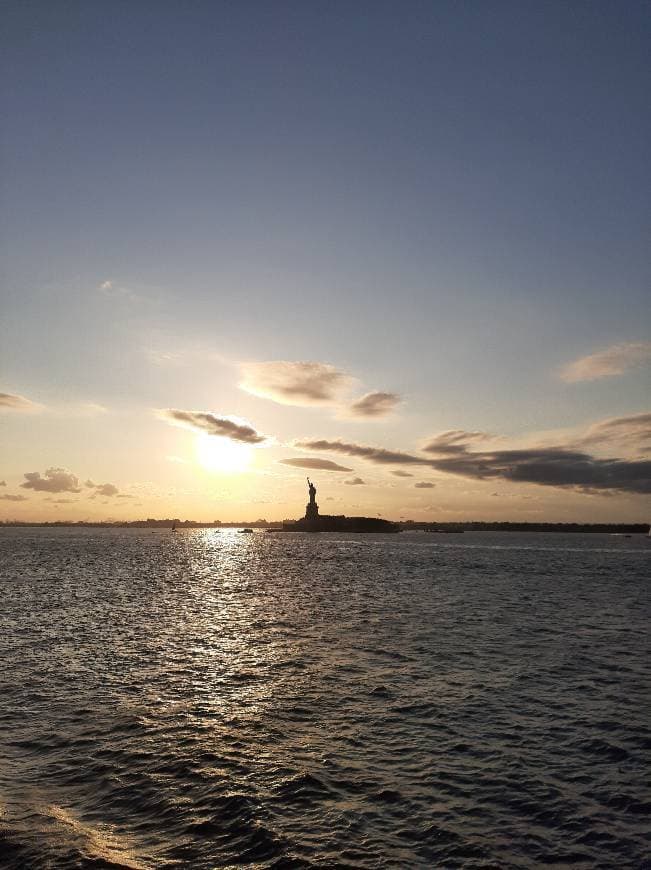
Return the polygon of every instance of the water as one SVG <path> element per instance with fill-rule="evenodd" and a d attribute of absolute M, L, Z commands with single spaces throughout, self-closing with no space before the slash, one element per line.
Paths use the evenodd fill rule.
<path fill-rule="evenodd" d="M 599 535 L 498 534 L 366 536 L 242 534 L 220 530 L 170 531 L 5 528 L 0 531 L 0 866 L 11 868 L 46 868 L 401 867 L 642 867 L 649 850 L 649 670 L 648 643 L 650 540 Z"/>

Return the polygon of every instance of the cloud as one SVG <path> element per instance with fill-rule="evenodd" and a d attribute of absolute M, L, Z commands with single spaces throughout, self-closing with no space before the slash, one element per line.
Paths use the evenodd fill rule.
<path fill-rule="evenodd" d="M 609 445 L 616 444 L 621 447 L 636 450 L 640 453 L 646 453 L 651 451 L 651 413 L 645 412 L 637 414 L 606 419 L 593 424 L 589 427 L 583 436 L 578 439 L 579 445 Z"/>
<path fill-rule="evenodd" d="M 116 486 L 110 483 L 104 483 L 96 486 L 96 494 L 109 497 L 113 496 L 118 494 L 119 490 Z"/>
<path fill-rule="evenodd" d="M 350 385 L 351 379 L 347 374 L 328 364 L 305 361 L 267 361 L 242 364 L 243 379 L 239 387 L 251 394 L 286 405 L 303 406 L 332 404 L 337 401 L 340 393 Z"/>
<path fill-rule="evenodd" d="M 0 500 L 15 502 L 20 502 L 28 500 L 27 496 L 19 495 L 8 494 L 0 495 Z"/>
<path fill-rule="evenodd" d="M 435 484 L 430 482 L 418 482 L 414 484 L 414 487 L 420 489 L 430 489 L 435 487 Z"/>
<path fill-rule="evenodd" d="M 389 450 L 382 448 L 356 444 L 339 440 L 333 441 L 319 439 L 294 442 L 294 446 L 299 449 L 319 451 L 328 451 L 337 452 L 347 455 L 359 457 L 378 464 L 427 464 L 427 460 L 399 451 Z"/>
<path fill-rule="evenodd" d="M 134 302 L 138 301 L 142 301 L 144 297 L 127 287 L 118 284 L 112 280 L 105 280 L 98 285 L 98 288 L 101 293 L 112 299 L 123 299 Z"/>
<path fill-rule="evenodd" d="M 158 412 L 160 417 L 170 423 L 199 432 L 204 432 L 210 435 L 228 438 L 234 441 L 255 445 L 260 444 L 268 440 L 265 436 L 260 434 L 246 422 L 235 418 L 218 416 L 205 412 L 197 412 L 172 409 L 166 409 Z"/>
<path fill-rule="evenodd" d="M 555 446 L 522 449 L 470 451 L 466 446 L 468 442 L 483 441 L 484 433 L 464 433 L 460 430 L 452 430 L 453 434 L 445 433 L 429 442 L 428 448 L 439 456 L 420 456 L 387 449 L 340 441 L 310 440 L 295 443 L 298 448 L 322 452 L 329 451 L 361 458 L 376 464 L 401 464 L 425 466 L 449 474 L 477 480 L 501 479 L 516 482 L 600 492 L 622 491 L 637 494 L 651 492 L 651 461 L 637 461 L 614 458 L 598 458 L 581 450 Z"/>
<path fill-rule="evenodd" d="M 540 497 L 529 494 L 516 493 L 502 492 L 493 492 L 489 495 L 493 497 L 523 500 L 530 500 L 539 501 Z"/>
<path fill-rule="evenodd" d="M 349 472 L 353 469 L 338 464 L 329 460 L 317 458 L 297 458 L 283 459 L 279 460 L 280 463 L 291 466 L 301 468 L 315 469 L 327 471 L 338 471 Z"/>
<path fill-rule="evenodd" d="M 363 418 L 377 418 L 386 416 L 392 412 L 401 400 L 397 394 L 386 392 L 369 392 L 354 402 L 349 406 L 348 411 L 351 416 Z"/>
<path fill-rule="evenodd" d="M 401 469 L 397 469 L 395 470 L 391 470 L 391 474 L 398 477 L 407 478 L 412 478 L 414 475 Z"/>
<path fill-rule="evenodd" d="M 177 352 L 163 351 L 148 348 L 145 351 L 146 356 L 148 357 L 149 361 L 157 365 L 179 365 L 184 362 L 184 358 L 182 354 Z"/>
<path fill-rule="evenodd" d="M 3 409 L 19 411 L 32 411 L 37 409 L 41 406 L 21 395 L 0 392 L 0 409 Z"/>
<path fill-rule="evenodd" d="M 134 495 L 121 493 L 117 495 L 118 500 L 119 499 L 134 499 L 135 497 Z"/>
<path fill-rule="evenodd" d="M 488 440 L 492 437 L 481 431 L 447 430 L 430 439 L 422 448 L 426 452 L 436 454 L 451 454 L 463 452 L 467 450 L 468 445 Z"/>
<path fill-rule="evenodd" d="M 615 458 L 602 459 L 583 452 L 555 447 L 539 448 L 472 453 L 468 452 L 454 456 L 435 460 L 432 467 L 444 472 L 477 479 L 488 479 L 497 478 L 510 481 L 597 491 L 616 490 L 633 493 L 651 493 L 651 461 L 634 461 Z"/>
<path fill-rule="evenodd" d="M 565 365 L 560 372 L 560 377 L 567 382 L 575 382 L 588 381 L 620 375 L 631 369 L 643 364 L 651 359 L 651 342 L 628 342 L 616 344 L 590 355 L 579 358 Z"/>
<path fill-rule="evenodd" d="M 96 490 L 89 498 L 94 498 L 97 496 L 102 496 L 111 497 L 118 494 L 119 490 L 118 487 L 110 483 L 98 484 L 94 483 L 91 479 L 87 479 L 84 484 L 85 488 L 90 488 Z M 126 496 L 117 496 L 121 498 Z"/>
<path fill-rule="evenodd" d="M 21 487 L 38 491 L 55 493 L 66 492 L 72 492 L 76 493 L 81 491 L 78 478 L 70 472 L 62 468 L 52 467 L 45 471 L 43 476 L 38 472 L 25 473 L 26 482 L 21 484 Z"/>
<path fill-rule="evenodd" d="M 5 480 L 1 480 L 0 482 L 0 486 L 4 486 L 3 487 L 7 485 Z"/>
<path fill-rule="evenodd" d="M 359 477 L 355 477 L 354 479 L 346 480 L 345 479 L 344 484 L 353 486 L 360 485 L 365 485 L 365 481 Z"/>

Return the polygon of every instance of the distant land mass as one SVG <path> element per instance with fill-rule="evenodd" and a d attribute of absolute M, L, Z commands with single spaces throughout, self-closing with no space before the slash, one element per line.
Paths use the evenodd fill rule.
<path fill-rule="evenodd" d="M 553 523 L 471 521 L 455 522 L 421 522 L 409 520 L 391 523 L 399 531 L 447 532 L 493 531 L 508 532 L 553 532 L 572 533 L 649 534 L 650 527 L 649 523 Z M 43 522 L 11 520 L 0 521 L 0 527 L 35 527 L 56 528 L 63 527 L 165 529 L 174 527 L 178 529 L 223 528 L 243 528 L 243 527 L 281 531 L 302 530 L 290 528 L 292 524 L 302 522 L 298 520 L 270 521 L 264 520 L 223 522 L 218 520 L 206 522 L 173 518 L 156 519 L 150 518 L 145 520 L 125 521 L 47 521 Z M 352 522 L 368 518 L 345 517 Z M 344 528 L 337 531 L 352 531 Z"/>
<path fill-rule="evenodd" d="M 53 521 L 39 522 L 12 520 L 0 521 L 0 527 L 72 527 L 157 529 L 172 528 L 177 529 L 210 528 L 256 528 L 279 532 L 338 532 L 361 533 L 394 533 L 404 531 L 418 531 L 434 533 L 459 533 L 472 531 L 594 533 L 621 534 L 649 534 L 650 527 L 649 523 L 580 523 L 468 521 L 446 522 L 432 522 L 405 520 L 397 522 L 374 517 L 350 517 L 343 515 L 321 515 L 316 500 L 316 486 L 307 478 L 309 501 L 306 507 L 304 516 L 296 520 L 268 521 L 264 518 L 253 521 L 232 521 L 224 522 L 217 519 L 207 522 L 170 518 L 127 521 L 121 520 L 91 521 Z"/>

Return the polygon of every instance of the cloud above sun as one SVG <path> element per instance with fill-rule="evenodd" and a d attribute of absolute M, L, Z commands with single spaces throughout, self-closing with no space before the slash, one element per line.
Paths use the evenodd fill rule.
<path fill-rule="evenodd" d="M 242 380 L 239 387 L 250 394 L 282 404 L 296 407 L 329 406 L 339 411 L 342 416 L 367 419 L 382 418 L 393 412 L 402 399 L 395 393 L 376 391 L 370 392 L 351 402 L 349 395 L 356 380 L 349 374 L 329 364 L 320 362 L 279 360 L 279 361 L 250 362 L 242 364 Z"/>
<path fill-rule="evenodd" d="M 565 365 L 560 372 L 560 378 L 569 383 L 595 380 L 622 375 L 628 371 L 651 361 L 651 342 L 627 342 L 613 345 L 587 356 L 581 357 Z"/>
<path fill-rule="evenodd" d="M 252 362 L 243 364 L 242 369 L 243 379 L 240 385 L 243 390 L 257 396 L 283 404 L 297 406 L 324 405 L 336 403 L 343 390 L 347 389 L 352 381 L 350 376 L 331 365 L 317 362 L 301 361 L 282 361 Z"/>
<path fill-rule="evenodd" d="M 250 425 L 246 422 L 230 416 L 218 416 L 209 412 L 188 411 L 173 409 L 158 410 L 158 416 L 169 423 L 201 433 L 227 438 L 235 441 L 251 445 L 260 445 L 268 441 L 267 437 L 259 433 Z"/>

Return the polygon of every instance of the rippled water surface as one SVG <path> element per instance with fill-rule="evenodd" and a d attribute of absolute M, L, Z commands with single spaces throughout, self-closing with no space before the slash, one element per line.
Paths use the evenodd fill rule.
<path fill-rule="evenodd" d="M 643 867 L 649 848 L 650 662 L 648 636 L 651 541 L 602 535 L 497 534 L 366 536 L 274 534 L 212 530 L 170 531 L 0 529 L 0 866 L 9 868 L 422 867 Z"/>

